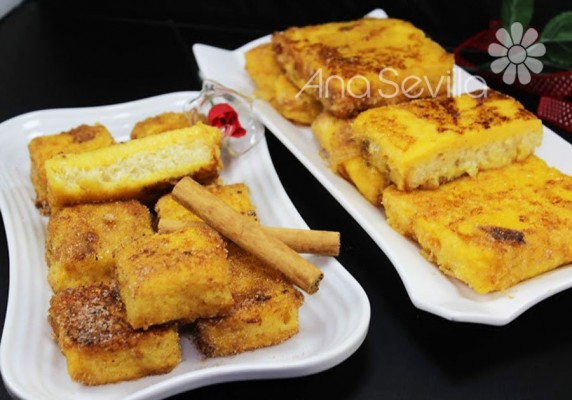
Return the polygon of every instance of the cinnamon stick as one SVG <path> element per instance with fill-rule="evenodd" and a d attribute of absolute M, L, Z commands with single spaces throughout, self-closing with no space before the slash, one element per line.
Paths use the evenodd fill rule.
<path fill-rule="evenodd" d="M 338 256 L 340 249 L 340 236 L 339 232 L 315 230 L 300 229 L 276 227 L 269 227 L 261 225 L 261 228 L 268 234 L 273 236 L 286 244 L 290 248 L 298 253 L 303 253 L 327 256 Z M 160 218 L 158 226 L 159 233 L 169 233 L 185 229 L 202 221 L 188 221 Z"/>
<path fill-rule="evenodd" d="M 309 294 L 313 294 L 318 290 L 323 274 L 319 269 L 278 239 L 264 231 L 258 223 L 241 214 L 189 177 L 185 177 L 178 182 L 172 193 L 175 199 L 181 204 L 195 213 L 208 224 L 242 248 L 256 256 L 271 266 L 279 270 L 296 285 Z"/>

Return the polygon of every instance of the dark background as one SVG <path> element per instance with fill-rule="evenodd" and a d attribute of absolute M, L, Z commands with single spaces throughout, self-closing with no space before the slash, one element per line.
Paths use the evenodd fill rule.
<path fill-rule="evenodd" d="M 99 1 L 91 3 L 63 1 L 27 1 L 0 22 L 0 121 L 34 110 L 49 108 L 90 106 L 118 103 L 170 92 L 200 89 L 196 65 L 190 50 L 193 43 L 199 42 L 232 49 L 261 36 L 289 26 L 359 18 L 373 8 L 383 7 L 390 16 L 409 20 L 450 50 L 479 30 L 487 28 L 490 20 L 499 18 L 500 1 L 342 1 L 323 3 L 304 1 L 273 2 L 259 1 Z M 202 388 L 175 398 L 216 399 L 230 396 L 234 399 L 303 399 L 307 398 L 356 399 L 568 399 L 572 398 L 572 336 L 569 325 L 572 291 L 557 294 L 531 309 L 506 327 L 496 327 L 450 322 L 413 307 L 395 270 L 378 247 L 312 176 L 272 135 L 267 135 L 268 142 L 275 166 L 288 194 L 311 228 L 340 230 L 344 241 L 340 261 L 362 285 L 368 294 L 372 308 L 371 328 L 363 346 L 349 359 L 340 365 L 318 375 L 294 379 L 231 383 Z M 8 258 L 3 226 L 0 226 L 0 321 L 3 325 L 8 288 Z M 541 29 L 548 19 L 568 7 L 561 1 L 538 1 L 532 25 Z M 518 97 L 532 111 L 536 110 L 537 99 L 494 84 L 498 88 Z M 4 387 L 0 384 L 0 399 L 8 398 Z M 570 142 L 572 134 L 556 131 Z"/>

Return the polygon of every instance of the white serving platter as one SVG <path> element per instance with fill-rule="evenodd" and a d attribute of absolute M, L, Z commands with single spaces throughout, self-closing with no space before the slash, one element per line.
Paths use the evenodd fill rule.
<path fill-rule="evenodd" d="M 122 104 L 98 107 L 37 111 L 13 118 L 0 124 L 0 207 L 6 231 L 10 262 L 9 294 L 5 325 L 0 344 L 0 368 L 6 387 L 14 397 L 24 399 L 106 399 L 159 399 L 202 386 L 229 381 L 293 377 L 317 373 L 341 363 L 358 349 L 367 334 L 370 317 L 370 306 L 366 294 L 358 283 L 333 257 L 309 257 L 324 271 L 325 277 L 317 294 L 306 297 L 300 312 L 300 333 L 283 344 L 230 357 L 204 359 L 197 351 L 188 337 L 182 337 L 183 362 L 170 373 L 117 384 L 89 387 L 71 381 L 67 373 L 65 360 L 53 339 L 47 316 L 51 290 L 47 282 L 47 267 L 44 256 L 44 240 L 47 218 L 41 217 L 34 206 L 34 192 L 30 179 L 30 165 L 27 144 L 36 136 L 60 132 L 84 123 L 91 124 L 98 122 L 106 126 L 118 140 L 126 140 L 135 122 L 166 111 L 182 111 L 184 103 L 196 96 L 197 92 L 180 92 Z M 272 163 L 265 139 L 240 158 L 224 158 L 225 167 L 222 176 L 226 183 L 244 182 L 251 188 L 251 197 L 261 221 L 266 225 L 307 228 L 282 186 Z"/>
<path fill-rule="evenodd" d="M 314 138 L 309 127 L 303 127 L 292 123 L 280 115 L 268 102 L 256 99 L 254 105 L 255 113 L 269 129 L 338 201 L 353 217 L 378 245 L 391 261 L 402 279 L 410 299 L 416 307 L 450 320 L 495 325 L 503 325 L 510 322 L 534 305 L 548 297 L 572 286 L 572 265 L 568 265 L 521 283 L 505 291 L 480 296 L 458 280 L 445 276 L 435 266 L 422 257 L 416 244 L 400 235 L 388 226 L 383 210 L 372 205 L 363 198 L 354 187 L 329 169 L 325 160 L 320 157 L 320 146 Z M 265 36 L 232 51 L 195 43 L 193 51 L 203 78 L 213 80 L 252 97 L 254 90 L 254 84 L 244 69 L 244 53 L 259 45 L 270 41 L 270 36 Z M 548 128 L 544 126 L 544 140 L 535 153 L 550 165 L 572 175 L 572 146 Z M 453 93 L 461 93 L 483 88 L 482 82 L 455 65 L 453 73 Z M 381 18 L 388 17 L 384 10 L 374 10 L 367 16 Z M 365 268 L 377 268 L 373 259 Z"/>

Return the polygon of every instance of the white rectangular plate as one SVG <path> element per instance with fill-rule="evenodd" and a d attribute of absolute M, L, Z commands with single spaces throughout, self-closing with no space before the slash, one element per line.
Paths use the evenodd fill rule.
<path fill-rule="evenodd" d="M 517 285 L 506 291 L 480 296 L 458 280 L 446 276 L 420 255 L 418 246 L 391 229 L 386 222 L 383 210 L 373 206 L 363 198 L 353 186 L 329 170 L 326 161 L 319 156 L 319 145 L 312 135 L 310 128 L 293 124 L 284 118 L 265 101 L 255 100 L 255 110 L 258 116 L 271 131 L 306 167 L 355 219 L 387 255 L 400 275 L 411 300 L 416 307 L 451 320 L 496 325 L 507 324 L 526 310 L 543 299 L 572 286 L 572 266 L 568 265 Z M 244 69 L 244 53 L 258 45 L 270 41 L 270 35 L 249 43 L 238 49 L 231 51 L 195 43 L 193 50 L 203 78 L 212 79 L 248 95 L 253 95 L 254 85 Z M 545 126 L 543 144 L 535 153 L 551 165 L 568 174 L 572 174 L 572 146 Z M 461 93 L 481 88 L 482 84 L 462 69 L 455 67 L 453 93 Z M 369 16 L 383 18 L 387 16 L 383 10 L 374 10 Z"/>
<path fill-rule="evenodd" d="M 47 321 L 47 312 L 51 291 L 47 282 L 47 268 L 44 256 L 44 238 L 47 219 L 40 216 L 33 204 L 35 195 L 29 176 L 30 172 L 27 145 L 35 136 L 60 132 L 84 123 L 102 123 L 120 140 L 126 140 L 135 122 L 166 111 L 182 111 L 183 104 L 198 94 L 191 92 L 180 92 L 117 105 L 87 108 L 39 111 L 17 117 L 0 124 L 0 205 L 7 235 L 10 261 L 10 283 L 7 313 L 0 349 L 0 367 L 6 387 L 16 397 L 26 399 L 157 399 L 202 386 L 228 381 L 301 376 L 319 372 L 342 362 L 360 346 L 367 333 L 370 316 L 370 306 L 365 292 L 350 274 L 332 257 L 309 257 L 324 271 L 325 277 L 317 294 L 306 297 L 300 312 L 300 333 L 283 344 L 231 357 L 203 359 L 186 336 L 182 338 L 183 362 L 170 373 L 111 385 L 88 387 L 72 382 L 67 374 L 65 360 L 51 336 L 51 329 Z M 224 159 L 225 166 L 222 176 L 226 183 L 244 182 L 251 188 L 251 197 L 261 221 L 266 225 L 307 228 L 282 187 L 270 158 L 266 142 L 262 142 L 245 155 L 235 159 Z"/>

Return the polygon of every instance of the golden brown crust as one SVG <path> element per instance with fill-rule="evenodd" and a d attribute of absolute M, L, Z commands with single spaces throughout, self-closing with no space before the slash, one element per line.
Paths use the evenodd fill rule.
<path fill-rule="evenodd" d="M 229 205 L 235 210 L 246 216 L 258 221 L 254 205 L 251 203 L 249 188 L 243 183 L 237 183 L 228 185 L 216 184 L 212 184 L 205 186 L 209 191 Z M 178 221 L 185 223 L 197 222 L 206 225 L 198 216 L 175 200 L 171 193 L 161 197 L 155 205 L 155 210 L 160 221 L 165 220 Z M 159 232 L 161 225 L 159 221 Z"/>
<path fill-rule="evenodd" d="M 185 128 L 191 126 L 189 121 L 186 117 L 184 113 L 166 112 L 138 122 L 135 125 L 132 130 L 130 135 L 131 139 L 136 139 L 153 135 L 173 130 Z"/>
<path fill-rule="evenodd" d="M 368 162 L 367 149 L 355 139 L 351 127 L 354 120 L 337 118 L 327 112 L 323 112 L 312 122 L 312 132 L 320 144 L 324 156 L 327 160 L 331 169 L 353 184 L 366 199 L 376 206 L 381 205 L 382 190 L 390 183 L 386 171 L 380 171 Z"/>
<path fill-rule="evenodd" d="M 170 372 L 181 360 L 181 351 L 176 327 L 167 325 L 152 328 L 146 331 L 134 330 L 126 320 L 124 307 L 115 284 L 108 285 L 99 283 L 65 290 L 54 295 L 50 302 L 48 319 L 53 329 L 55 338 L 67 361 L 67 370 L 73 380 L 86 385 L 99 385 L 134 379 L 149 375 Z"/>
<path fill-rule="evenodd" d="M 59 154 L 84 152 L 111 145 L 115 142 L 109 131 L 104 126 L 97 124 L 92 126 L 84 124 L 62 133 L 34 138 L 28 146 L 31 162 L 31 178 L 36 194 L 35 204 L 42 215 L 49 215 L 50 209 L 47 198 L 47 181 L 44 163 L 50 158 Z"/>
<path fill-rule="evenodd" d="M 412 190 L 416 188 L 433 188 L 466 174 L 473 176 L 480 170 L 498 168 L 513 162 L 525 159 L 542 142 L 542 122 L 514 99 L 493 90 L 466 93 L 458 96 L 415 100 L 410 102 L 371 109 L 359 114 L 352 126 L 353 135 L 368 151 L 368 160 L 381 171 L 385 170 L 391 180 L 401 190 Z"/>
<path fill-rule="evenodd" d="M 278 61 L 284 68 L 288 77 L 301 89 L 319 72 L 323 83 L 321 88 L 308 88 L 308 92 L 321 101 L 325 109 L 340 118 L 349 118 L 368 108 L 382 105 L 399 103 L 410 100 L 402 89 L 409 86 L 405 81 L 408 76 L 418 76 L 422 81 L 419 87 L 424 89 L 423 97 L 430 96 L 429 89 L 433 92 L 444 93 L 447 89 L 447 81 L 452 81 L 451 73 L 454 61 L 453 56 L 426 37 L 424 33 L 407 22 L 391 18 L 383 19 L 364 18 L 356 21 L 333 23 L 303 27 L 293 27 L 281 32 L 275 33 L 272 38 L 273 46 Z M 387 73 L 382 74 L 385 81 L 380 80 L 380 71 L 385 69 Z M 366 79 L 370 86 L 368 91 L 365 83 Z"/>
<path fill-rule="evenodd" d="M 79 205 L 65 208 L 55 211 L 48 222 L 46 237 L 46 259 L 49 267 L 48 274 L 48 280 L 55 293 L 66 288 L 99 282 L 110 282 L 114 279 L 115 257 L 115 251 L 123 245 L 140 236 L 152 234 L 151 217 L 149 210 L 137 201 L 130 201 Z"/>
<path fill-rule="evenodd" d="M 198 224 L 185 230 L 167 234 L 158 234 L 139 238 L 124 246 L 117 254 L 116 274 L 121 296 L 126 308 L 128 322 L 134 327 L 145 329 L 150 326 L 176 321 L 191 322 L 200 317 L 211 317 L 225 312 L 233 304 L 229 284 L 229 269 L 225 244 L 221 236 L 208 226 Z"/>
<path fill-rule="evenodd" d="M 351 127 L 353 120 L 338 118 L 327 112 L 322 112 L 313 122 L 311 126 L 313 135 L 318 141 L 324 153 L 324 155 L 328 160 L 330 168 L 347 179 L 347 176 L 343 165 L 347 161 L 357 157 L 361 157 L 363 152 L 361 145 L 353 138 Z"/>
<path fill-rule="evenodd" d="M 108 285 L 100 283 L 77 288 L 66 289 L 53 296 L 50 302 L 49 321 L 54 331 L 55 336 L 62 348 L 79 347 L 84 350 L 97 351 L 115 351 L 128 348 L 139 342 L 142 337 L 149 334 L 147 332 L 134 330 L 125 319 L 125 309 L 115 285 Z M 160 327 L 156 330 L 164 330 L 166 327 Z"/>
<path fill-rule="evenodd" d="M 437 190 L 418 190 L 411 192 L 402 192 L 392 186 L 385 190 L 383 200 L 389 224 L 401 233 L 418 241 L 423 249 L 423 254 L 430 260 L 436 262 L 444 272 L 460 279 L 480 293 L 505 289 L 519 282 L 572 261 L 572 178 L 550 167 L 533 155 L 522 162 L 517 162 L 500 169 L 480 172 L 476 177 L 464 177 L 442 186 Z"/>
<path fill-rule="evenodd" d="M 275 109 L 282 115 L 293 122 L 304 125 L 309 125 L 320 112 L 322 107 L 319 101 L 307 93 L 299 93 L 299 88 L 292 83 L 288 78 L 280 65 L 277 61 L 271 43 L 267 43 L 258 46 L 248 51 L 245 55 L 246 62 L 245 68 L 256 85 L 256 90 L 255 95 L 270 102 Z"/>
<path fill-rule="evenodd" d="M 281 343 L 298 333 L 298 310 L 304 299 L 303 295 L 293 286 L 286 279 L 281 273 L 267 266 L 255 257 L 242 250 L 233 244 L 229 242 L 229 257 L 231 276 L 231 286 L 234 305 L 224 316 L 198 320 L 195 325 L 194 340 L 201 353 L 208 357 L 216 357 L 236 354 Z"/>
<path fill-rule="evenodd" d="M 376 109 L 361 115 L 356 125 L 356 131 L 365 132 L 366 124 L 371 128 L 370 132 L 377 131 L 384 135 L 389 135 L 397 140 L 399 148 L 405 152 L 416 143 L 418 138 L 410 132 L 407 126 L 399 117 L 407 113 L 409 118 L 414 118 L 431 127 L 437 134 L 453 133 L 461 135 L 480 130 L 485 131 L 493 127 L 501 126 L 512 121 L 525 121 L 538 120 L 538 118 L 513 98 L 494 90 L 487 90 L 486 95 L 480 97 L 480 91 L 469 93 L 474 103 L 469 107 L 459 108 L 459 97 L 440 96 L 436 98 L 415 100 L 385 109 Z M 391 113 L 392 108 L 402 110 L 403 114 L 397 115 Z M 511 109 L 499 107 L 500 102 L 511 105 Z"/>

